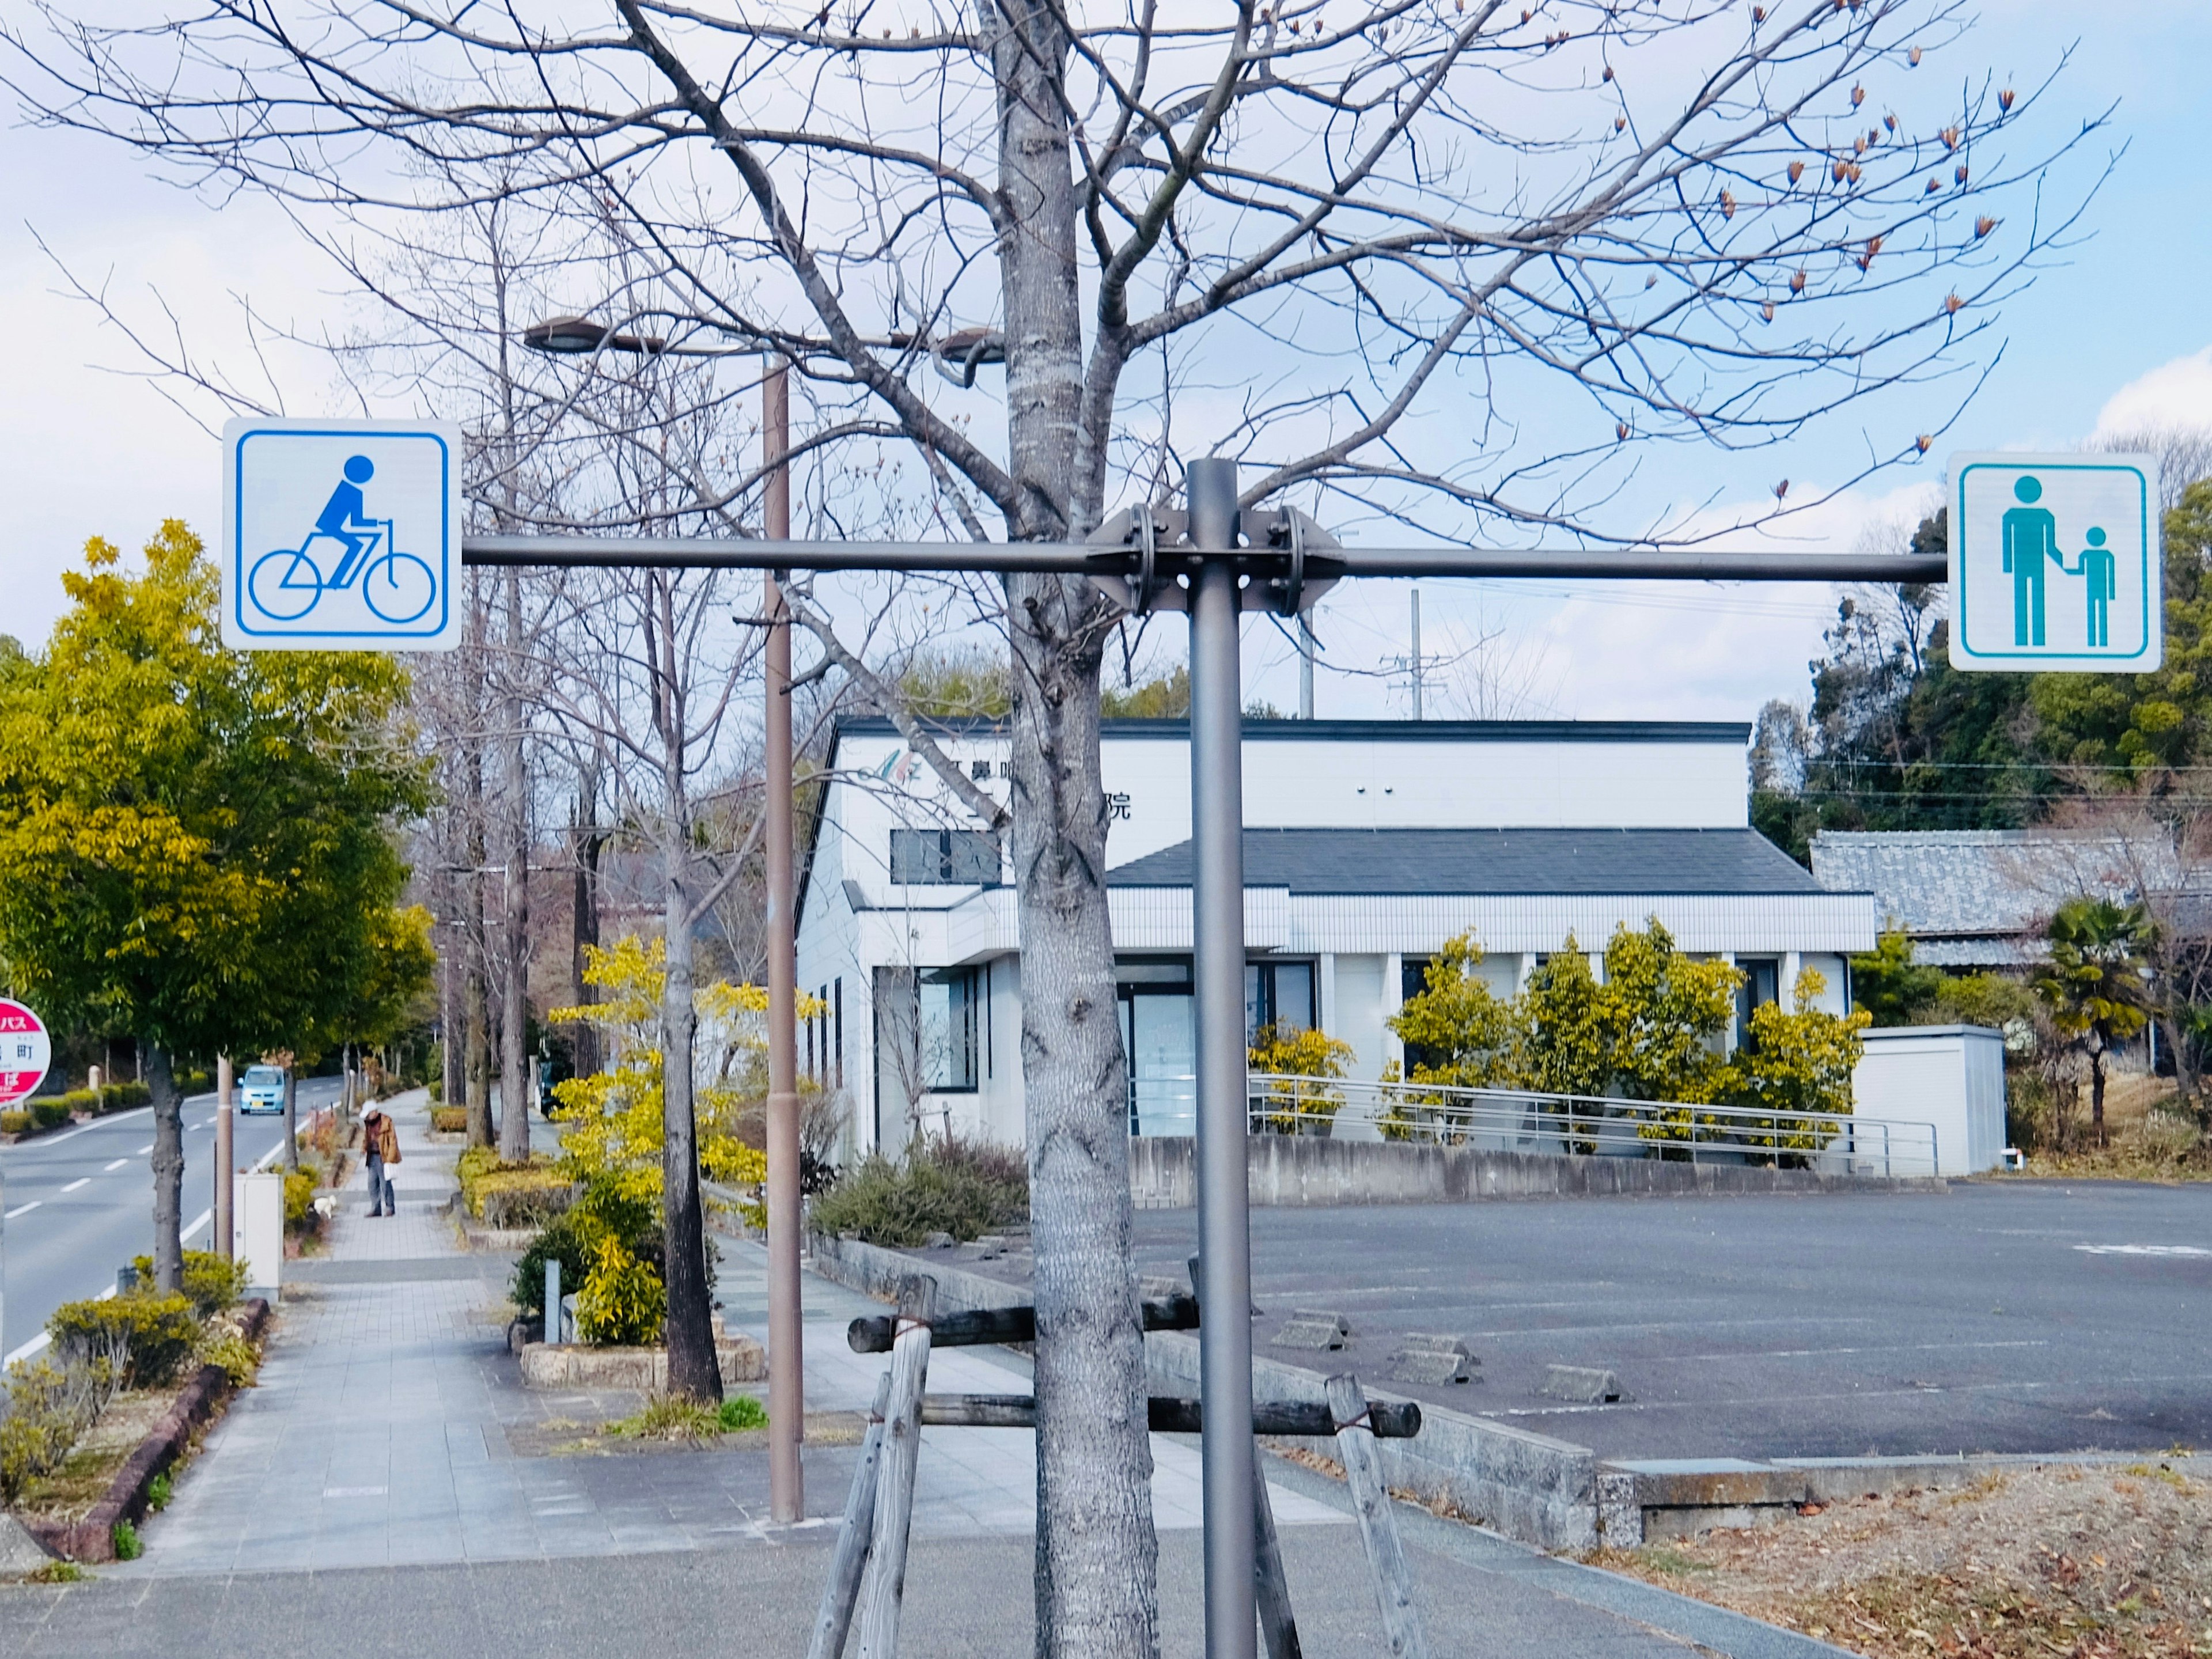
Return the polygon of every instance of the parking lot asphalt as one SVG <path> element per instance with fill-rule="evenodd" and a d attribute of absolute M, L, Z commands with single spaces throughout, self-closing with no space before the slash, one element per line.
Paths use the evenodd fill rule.
<path fill-rule="evenodd" d="M 1382 1388 L 1631 1458 L 1900 1455 L 2212 1446 L 2212 1370 L 2206 1323 L 2212 1309 L 2212 1187 L 1992 1181 L 1954 1183 L 1947 1194 L 1599 1200 L 1253 1211 L 1256 1353 L 1316 1369 L 1353 1370 Z M 1389 1355 L 1408 1331 L 1460 1334 L 1481 1361 L 1479 1382 L 1426 1387 L 1389 1379 Z M 1194 1211 L 1139 1212 L 1140 1272 L 1178 1275 L 1196 1240 Z M 1613 1406 L 1564 1405 L 1536 1393 L 1553 1364 L 1611 1368 L 1631 1399 Z M 1271 1346 L 1285 1319 L 1300 1308 L 1342 1313 L 1352 1336 L 1336 1354 Z"/>

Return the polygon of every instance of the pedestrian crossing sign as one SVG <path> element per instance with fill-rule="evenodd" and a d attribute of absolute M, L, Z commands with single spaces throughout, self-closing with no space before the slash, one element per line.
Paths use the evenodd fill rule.
<path fill-rule="evenodd" d="M 2075 453 L 2051 455 L 1999 452 L 1953 457 L 1948 526 L 1952 623 L 1948 659 L 1954 668 L 1990 672 L 2150 672 L 2162 661 L 2162 567 L 2156 458 L 2146 455 Z"/>

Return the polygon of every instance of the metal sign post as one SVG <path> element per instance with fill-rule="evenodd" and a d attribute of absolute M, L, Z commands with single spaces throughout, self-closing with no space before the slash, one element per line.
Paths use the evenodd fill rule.
<path fill-rule="evenodd" d="M 1198 1065 L 1207 1651 L 1219 1659 L 1248 1659 L 1255 1651 L 1249 1239 L 1247 1212 L 1239 617 L 1245 609 L 1300 617 L 1323 588 L 1342 577 L 1937 583 L 1960 571 L 1966 604 L 1954 664 L 2014 670 L 2098 666 L 2110 671 L 2153 668 L 2159 659 L 2159 594 L 2154 475 L 2139 459 L 2063 457 L 2091 483 L 2058 486 L 2042 457 L 1968 457 L 1955 480 L 1951 557 L 1656 548 L 1479 550 L 1338 546 L 1312 520 L 1291 510 L 1239 513 L 1236 464 L 1206 459 L 1188 470 L 1188 512 L 1144 507 L 1115 514 L 1088 542 L 923 544 L 618 536 L 480 536 L 460 540 L 459 563 L 543 568 L 1034 573 L 1089 577 L 1133 613 L 1173 608 L 1191 612 L 1194 935 Z M 359 648 L 426 649 L 445 642 L 404 633 L 383 613 L 403 608 L 386 589 L 416 575 L 410 566 L 383 569 L 395 550 L 415 551 L 409 527 L 325 568 L 331 506 L 309 503 L 304 478 L 343 470 L 356 450 L 301 460 L 297 501 L 269 520 L 265 532 L 226 524 L 227 642 L 263 648 L 310 641 L 264 620 L 246 636 L 234 637 L 231 611 L 264 594 L 305 621 L 327 601 L 331 615 L 351 605 L 381 624 L 312 641 Z M 2027 602 L 2025 625 L 2008 608 L 2002 617 L 2004 662 L 1964 661 L 1987 635 L 1979 597 L 1990 559 L 2000 580 L 2030 551 L 2037 582 L 2078 581 L 2080 595 L 2055 604 L 2047 589 L 2020 577 Z M 771 1328 L 794 1360 L 799 1315 L 792 1240 L 772 1250 Z M 1994 552 L 1984 551 L 1983 498 L 1991 478 L 2014 492 L 2013 507 L 2037 507 L 2019 493 L 2030 471 L 2055 504 L 2041 509 L 2050 520 L 1996 514 Z M 288 548 L 273 526 L 277 518 L 314 527 Z M 362 425 L 343 428 L 345 444 L 374 459 Z M 341 599 L 376 566 L 368 599 Z M 452 592 L 453 568 L 434 573 L 441 594 Z M 2030 638 L 2024 659 L 2012 634 L 2023 624 Z M 2075 629 L 2079 650 L 2051 631 Z"/>

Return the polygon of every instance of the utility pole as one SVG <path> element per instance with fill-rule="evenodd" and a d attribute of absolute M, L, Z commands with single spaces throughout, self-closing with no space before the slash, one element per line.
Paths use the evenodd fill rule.
<path fill-rule="evenodd" d="M 1209 1659 L 1255 1659 L 1255 1547 L 1247 1134 L 1249 1051 L 1244 1027 L 1244 886 L 1242 855 L 1240 591 L 1231 554 L 1237 550 L 1240 514 L 1236 461 L 1210 458 L 1189 463 L 1187 476 L 1189 543 L 1205 558 L 1192 579 L 1189 600 L 1194 884 L 1194 977 L 1196 1048 L 1198 1203 L 1200 1255 L 1194 1288 L 1202 1309 L 1201 1364 L 1206 1652 Z"/>
<path fill-rule="evenodd" d="M 800 1177 L 796 1055 L 793 776 L 790 624 L 775 569 L 763 574 L 763 605 L 767 627 L 765 686 L 766 899 L 769 1054 L 766 1198 L 769 1260 L 771 1518 L 784 1525 L 804 1519 L 802 1448 L 804 1400 L 800 1276 Z M 776 357 L 763 379 L 766 536 L 786 542 L 790 536 L 787 364 Z"/>
<path fill-rule="evenodd" d="M 1308 721 L 1316 719 L 1314 688 L 1316 645 L 1309 613 L 1301 612 L 1296 620 L 1298 635 L 1300 665 L 1299 674 L 1299 720 Z"/>
<path fill-rule="evenodd" d="M 1412 719 L 1418 723 L 1425 718 L 1423 687 L 1423 664 L 1420 630 L 1420 600 L 1418 587 L 1411 590 L 1410 671 L 1411 674 Z"/>
<path fill-rule="evenodd" d="M 228 1054 L 217 1058 L 217 1104 L 214 1164 L 213 1223 L 216 1251 L 228 1261 L 234 1256 L 234 1066 Z"/>

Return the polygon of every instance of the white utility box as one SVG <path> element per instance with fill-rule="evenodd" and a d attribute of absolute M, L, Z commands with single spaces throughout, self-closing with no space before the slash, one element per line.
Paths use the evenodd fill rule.
<path fill-rule="evenodd" d="M 1946 1176 L 1972 1175 L 2002 1167 L 2007 1143 L 2002 1033 L 1974 1025 L 1879 1028 L 1863 1032 L 1864 1053 L 1853 1074 L 1853 1117 L 1862 1121 L 1933 1125 L 1936 1133 L 1936 1173 Z M 1897 1146 L 1924 1147 L 1917 1138 L 1900 1137 Z"/>
<path fill-rule="evenodd" d="M 234 1185 L 235 1222 L 234 1249 L 236 1257 L 246 1264 L 249 1286 L 272 1293 L 280 1286 L 283 1256 L 283 1174 L 275 1170 L 240 1174 Z"/>

